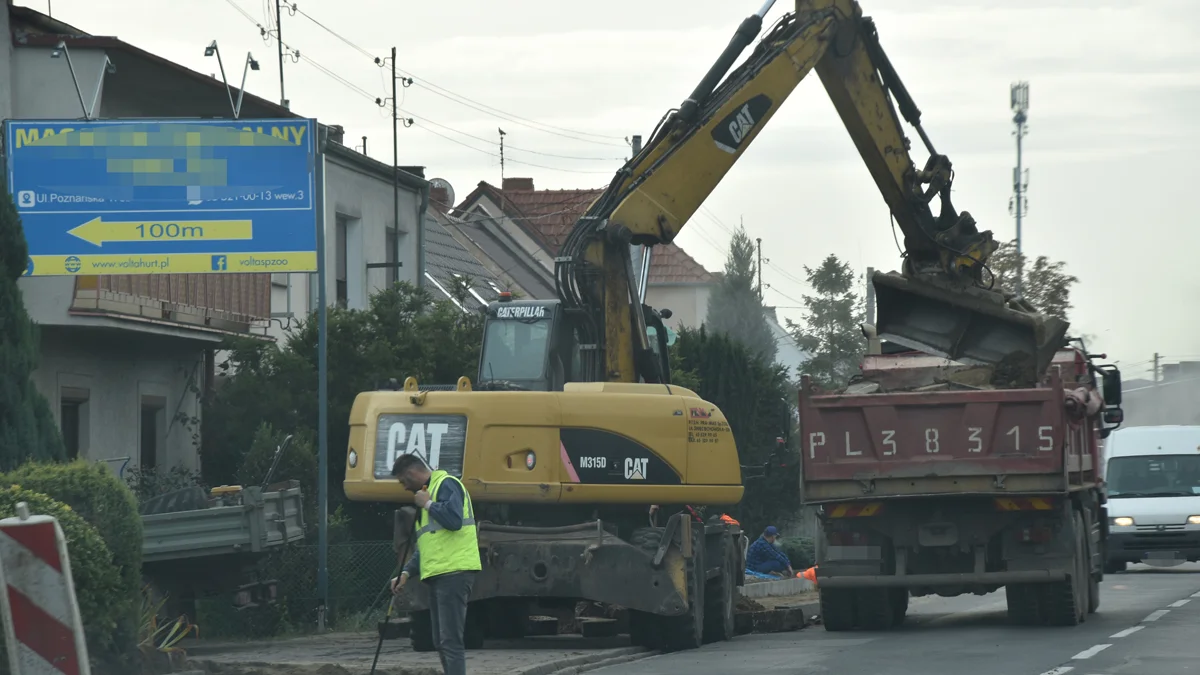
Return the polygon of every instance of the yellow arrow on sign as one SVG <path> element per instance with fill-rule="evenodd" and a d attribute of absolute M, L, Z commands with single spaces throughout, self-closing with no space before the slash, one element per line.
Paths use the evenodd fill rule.
<path fill-rule="evenodd" d="M 69 230 L 69 234 L 100 247 L 105 243 L 126 242 L 191 241 L 245 240 L 252 239 L 252 220 L 188 221 L 145 221 L 121 222 L 103 221 L 100 216 Z"/>

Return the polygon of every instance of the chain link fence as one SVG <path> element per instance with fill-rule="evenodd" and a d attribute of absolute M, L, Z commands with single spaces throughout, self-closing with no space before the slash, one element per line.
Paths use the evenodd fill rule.
<path fill-rule="evenodd" d="M 304 544 L 286 546 L 264 558 L 258 565 L 259 580 L 275 580 L 277 601 L 273 604 L 241 609 L 234 608 L 230 595 L 196 599 L 197 623 L 205 637 L 268 637 L 288 634 L 314 632 L 318 618 L 317 572 L 318 546 Z M 329 599 L 325 616 L 326 627 L 339 631 L 372 630 L 375 622 L 382 619 L 389 599 L 388 583 L 399 567 L 391 540 L 329 545 L 328 551 Z"/>

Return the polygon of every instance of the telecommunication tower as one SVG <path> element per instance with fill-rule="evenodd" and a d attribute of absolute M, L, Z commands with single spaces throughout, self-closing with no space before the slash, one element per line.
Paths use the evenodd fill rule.
<path fill-rule="evenodd" d="M 1022 139 L 1029 132 L 1026 125 L 1029 106 L 1029 83 L 1023 81 L 1010 85 L 1010 105 L 1013 112 L 1014 134 L 1016 138 L 1017 159 L 1013 174 L 1013 196 L 1010 200 L 1009 211 L 1015 216 L 1016 226 L 1017 268 L 1015 291 L 1019 298 L 1022 293 L 1023 262 L 1021 257 L 1022 247 L 1022 218 L 1027 212 L 1028 204 L 1026 196 L 1029 181 L 1028 170 L 1022 168 Z"/>

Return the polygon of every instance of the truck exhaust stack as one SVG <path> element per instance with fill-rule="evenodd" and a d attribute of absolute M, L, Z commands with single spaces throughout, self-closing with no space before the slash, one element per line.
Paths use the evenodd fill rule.
<path fill-rule="evenodd" d="M 1035 371 L 1029 375 L 1036 379 L 1045 372 L 1058 349 L 1062 348 L 1069 323 L 1037 313 L 1027 302 L 1005 298 L 1001 293 L 970 287 L 953 287 L 943 282 L 913 278 L 894 273 L 875 272 L 871 280 L 875 288 L 877 307 L 876 329 L 879 338 L 927 353 L 970 364 L 998 365 L 1032 361 Z"/>

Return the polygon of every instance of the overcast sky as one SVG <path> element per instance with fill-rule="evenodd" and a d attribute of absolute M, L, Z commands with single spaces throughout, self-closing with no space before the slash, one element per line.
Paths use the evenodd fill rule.
<path fill-rule="evenodd" d="M 1008 209 L 1015 152 L 1009 105 L 1010 82 L 1030 80 L 1029 134 L 1025 141 L 1025 165 L 1031 174 L 1023 246 L 1027 253 L 1064 261 L 1080 281 L 1073 293 L 1073 331 L 1094 335 L 1096 347 L 1125 365 L 1126 378 L 1147 375 L 1147 362 L 1158 351 L 1169 361 L 1200 354 L 1200 267 L 1191 257 L 1200 247 L 1195 161 L 1200 150 L 1200 5 L 1198 0 L 863 0 L 864 12 L 875 18 L 882 44 L 923 113 L 923 123 L 938 150 L 952 158 L 956 172 L 955 204 L 1004 241 L 1015 235 Z M 417 123 L 399 132 L 400 164 L 425 165 L 428 176 L 448 179 L 461 199 L 481 180 L 499 183 L 498 128 L 506 130 L 506 176 L 532 176 L 538 188 L 601 187 L 628 154 L 623 138 L 650 132 L 663 113 L 685 97 L 759 0 L 612 0 L 601 5 L 544 0 L 449 1 L 299 0 L 300 13 L 283 15 L 283 42 L 302 53 L 299 63 L 285 62 L 285 83 L 293 111 L 345 127 L 349 146 L 365 135 L 370 156 L 391 162 L 391 118 L 372 99 L 391 95 L 386 76 L 367 54 L 383 57 L 396 45 L 399 67 L 417 81 L 402 92 L 402 107 Z M 832 252 L 856 268 L 896 269 L 899 262 L 886 208 L 815 75 L 802 83 L 680 236 L 680 243 L 710 270 L 720 270 L 731 230 L 742 218 L 750 235 L 763 238 L 769 302 L 785 308 L 801 304 L 803 271 Z M 216 72 L 216 64 L 202 55 L 207 42 L 218 39 L 231 80 L 240 80 L 240 54 L 252 51 L 263 67 L 248 78 L 248 91 L 278 101 L 279 85 L 275 43 L 265 44 L 254 23 L 266 24 L 271 0 L 174 0 L 168 12 L 160 0 L 53 0 L 54 16 L 93 34 L 115 36 L 205 73 Z M 792 7 L 779 0 L 768 22 Z M 43 0 L 17 0 L 45 12 Z M 780 309 L 780 315 L 799 319 L 799 309 Z"/>

